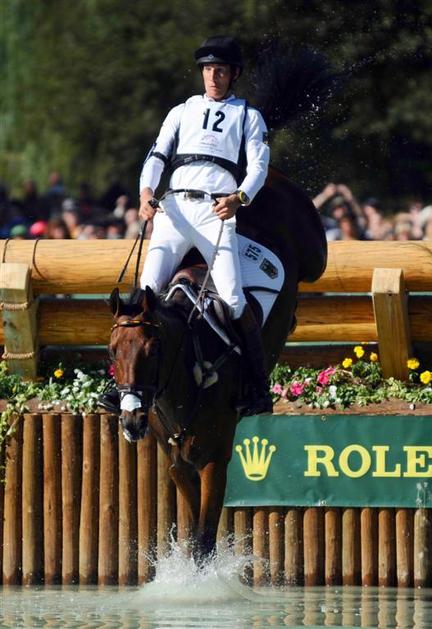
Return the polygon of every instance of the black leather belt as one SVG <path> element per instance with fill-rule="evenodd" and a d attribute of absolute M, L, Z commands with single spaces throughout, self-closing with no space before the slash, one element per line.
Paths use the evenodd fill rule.
<path fill-rule="evenodd" d="M 228 196 L 233 193 L 222 192 L 220 193 L 209 193 L 201 190 L 189 189 L 168 189 L 164 196 L 172 194 L 184 194 L 184 198 L 189 199 L 203 199 L 208 198 L 212 200 L 215 200 L 219 198 Z"/>

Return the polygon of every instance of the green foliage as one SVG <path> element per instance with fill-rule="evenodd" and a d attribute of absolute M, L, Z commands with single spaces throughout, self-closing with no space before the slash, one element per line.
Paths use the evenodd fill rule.
<path fill-rule="evenodd" d="M 271 376 L 271 388 L 274 401 L 281 401 L 294 402 L 300 406 L 308 406 L 312 408 L 330 408 L 342 410 L 353 405 L 365 406 L 387 400 L 396 399 L 415 405 L 419 403 L 432 404 L 432 383 L 423 384 L 419 377 L 410 379 L 407 383 L 399 381 L 393 378 L 383 379 L 380 363 L 359 359 L 352 363 L 351 368 L 344 368 L 340 365 L 322 370 L 310 368 L 299 368 L 293 371 L 289 367 L 277 365 Z"/>
<path fill-rule="evenodd" d="M 277 133 L 272 142 L 272 159 L 302 185 L 314 192 L 328 180 L 345 181 L 360 195 L 376 192 L 385 196 L 401 197 L 409 192 L 424 193 L 430 188 L 432 174 L 427 162 L 432 143 L 431 29 L 432 5 L 426 0 L 383 0 L 367 3 L 342 3 L 338 0 L 295 2 L 245 0 L 229 3 L 169 0 L 157 4 L 146 0 L 89 0 L 32 2 L 27 0 L 4 0 L 0 6 L 0 70 L 2 78 L 0 97 L 0 177 L 17 188 L 25 177 L 33 176 L 43 188 L 50 170 L 60 170 L 69 186 L 75 189 L 81 180 L 90 180 L 100 190 L 111 180 L 122 180 L 135 189 L 142 162 L 169 108 L 201 88 L 200 77 L 193 63 L 193 51 L 209 33 L 231 32 L 241 40 L 250 67 L 264 38 L 275 35 L 298 44 L 309 45 L 327 54 L 337 69 L 349 69 L 351 79 L 327 110 Z M 238 91 L 254 96 L 246 72 Z"/>
<path fill-rule="evenodd" d="M 112 380 L 107 374 L 105 368 L 93 369 L 87 374 L 80 369 L 75 369 L 67 374 L 61 365 L 54 369 L 50 376 L 38 382 L 25 382 L 20 377 L 8 373 L 6 361 L 1 361 L 0 366 L 0 400 L 6 401 L 6 407 L 0 415 L 0 445 L 13 428 L 13 417 L 29 411 L 29 401 L 37 397 L 39 411 L 55 410 L 61 412 L 84 413 L 95 412 L 98 406 L 98 400 L 102 393 L 112 386 Z"/>

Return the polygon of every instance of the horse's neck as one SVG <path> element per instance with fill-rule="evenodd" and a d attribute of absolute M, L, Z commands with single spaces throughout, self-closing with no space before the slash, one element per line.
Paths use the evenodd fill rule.
<path fill-rule="evenodd" d="M 189 338 L 187 325 L 177 312 L 170 309 L 161 308 L 157 313 L 161 323 L 161 351 L 162 359 L 160 367 L 159 378 L 161 393 L 158 404 L 162 409 L 167 418 L 181 424 L 183 416 L 187 416 L 190 382 L 191 378 L 187 362 Z"/>

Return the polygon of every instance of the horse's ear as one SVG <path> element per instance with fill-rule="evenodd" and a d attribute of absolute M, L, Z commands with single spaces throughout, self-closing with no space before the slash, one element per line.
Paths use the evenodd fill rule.
<path fill-rule="evenodd" d="M 148 286 L 146 286 L 145 289 L 145 295 L 142 303 L 143 307 L 143 311 L 151 313 L 155 310 L 157 303 L 157 299 L 155 294 L 152 289 Z"/>
<path fill-rule="evenodd" d="M 118 317 L 120 315 L 123 304 L 123 303 L 120 297 L 119 290 L 118 288 L 115 288 L 112 292 L 109 299 L 109 304 L 111 311 L 114 316 L 114 317 Z"/>

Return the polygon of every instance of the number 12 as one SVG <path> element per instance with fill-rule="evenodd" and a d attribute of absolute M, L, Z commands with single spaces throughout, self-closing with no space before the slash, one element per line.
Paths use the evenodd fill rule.
<path fill-rule="evenodd" d="M 223 132 L 223 129 L 219 127 L 225 118 L 225 114 L 221 111 L 216 111 L 215 116 L 217 120 L 213 123 L 212 130 L 216 132 Z M 204 112 L 204 114 L 203 129 L 207 129 L 209 120 L 210 110 L 208 107 Z"/>

